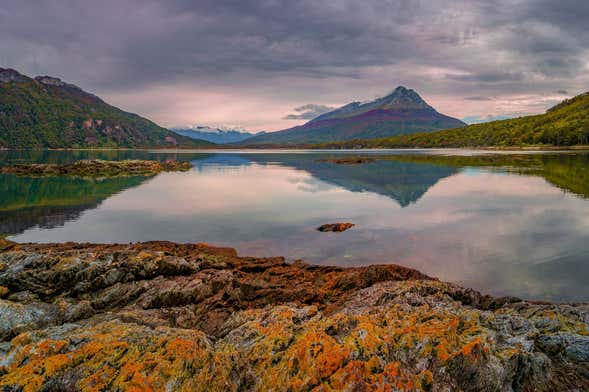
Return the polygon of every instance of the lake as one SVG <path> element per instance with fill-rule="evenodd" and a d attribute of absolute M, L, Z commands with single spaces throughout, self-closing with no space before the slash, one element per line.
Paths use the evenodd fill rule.
<path fill-rule="evenodd" d="M 394 263 L 415 268 L 427 274 L 495 295 L 511 295 L 529 299 L 563 301 L 588 301 L 589 295 L 589 153 L 500 153 L 464 151 L 418 151 L 356 151 L 352 152 L 278 151 L 159 152 L 137 151 L 44 151 L 28 152 L 0 151 L 0 165 L 27 162 L 66 162 L 90 158 L 115 159 L 170 159 L 191 161 L 193 169 L 188 172 L 166 173 L 151 177 L 129 177 L 90 179 L 58 177 L 46 178 L 28 178 L 0 175 L 0 232 L 16 242 L 131 242 L 153 240 L 206 243 L 235 247 L 240 255 L 263 256 L 284 256 L 289 260 L 302 259 L 310 263 L 355 266 L 377 263 Z M 376 157 L 372 163 L 344 165 L 322 161 L 343 154 Z M 352 221 L 356 226 L 344 233 L 321 233 L 315 230 L 320 224 Z"/>

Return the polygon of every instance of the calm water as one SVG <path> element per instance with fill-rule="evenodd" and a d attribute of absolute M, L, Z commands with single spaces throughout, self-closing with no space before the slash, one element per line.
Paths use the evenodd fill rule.
<path fill-rule="evenodd" d="M 350 266 L 374 263 L 395 263 L 416 268 L 428 274 L 493 294 L 552 300 L 589 300 L 589 154 L 473 154 L 463 152 L 451 156 L 419 152 L 378 153 L 376 162 L 359 165 L 339 165 L 318 161 L 335 153 L 267 153 L 29 152 L 0 152 L 0 165 L 21 162 L 65 162 L 94 157 L 109 159 L 143 158 L 189 160 L 195 167 L 186 173 L 166 173 L 155 176 L 91 180 L 60 177 L 37 179 L 0 175 L 0 233 L 7 233 L 9 239 L 20 242 L 61 242 L 66 241 L 121 242 L 164 240 L 183 242 L 205 242 L 236 247 L 241 255 L 271 256 L 284 255 L 290 260 L 303 259 L 309 262 Z M 322 223 L 352 221 L 357 226 L 343 234 L 319 233 L 314 229 Z"/>

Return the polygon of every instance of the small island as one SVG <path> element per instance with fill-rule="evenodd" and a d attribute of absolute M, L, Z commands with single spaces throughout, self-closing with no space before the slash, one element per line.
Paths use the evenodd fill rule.
<path fill-rule="evenodd" d="M 108 160 L 83 160 L 72 163 L 64 164 L 19 164 L 0 168 L 0 173 L 7 173 L 19 176 L 34 177 L 66 176 L 87 177 L 106 177 L 129 176 L 145 176 L 154 175 L 162 172 L 181 171 L 186 171 L 190 170 L 192 166 L 189 162 L 167 161 L 137 160 L 107 161 Z"/>
<path fill-rule="evenodd" d="M 349 165 L 358 164 L 371 163 L 375 161 L 375 158 L 363 157 L 352 156 L 352 157 L 333 158 L 323 159 L 316 160 L 319 162 L 324 162 L 336 164 Z"/>

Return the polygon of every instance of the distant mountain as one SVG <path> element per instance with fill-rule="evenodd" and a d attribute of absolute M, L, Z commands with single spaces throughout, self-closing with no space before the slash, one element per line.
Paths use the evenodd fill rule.
<path fill-rule="evenodd" d="M 0 69 L 0 148 L 67 148 L 102 147 L 174 147 L 178 146 L 195 147 L 205 147 L 213 144 L 209 142 L 199 141 L 178 135 L 138 115 L 126 112 L 108 104 L 98 97 L 84 91 L 75 85 L 66 83 L 57 78 L 46 76 L 30 78 L 12 69 Z"/>
<path fill-rule="evenodd" d="M 465 123 L 457 119 L 441 114 L 425 102 L 415 91 L 399 86 L 391 94 L 367 103 L 353 102 L 327 113 L 323 114 L 300 126 L 251 138 L 240 143 L 244 145 L 306 144 L 374 138 L 433 131 L 464 126 Z"/>
<path fill-rule="evenodd" d="M 490 122 L 430 133 L 422 133 L 375 139 L 347 141 L 334 143 L 320 144 L 316 147 L 335 148 L 356 148 L 360 147 L 373 148 L 433 147 L 497 147 L 520 146 L 562 146 L 589 145 L 589 91 L 570 99 L 566 100 L 550 109 L 544 114 Z"/>
<path fill-rule="evenodd" d="M 261 132 L 256 134 L 247 132 L 243 132 L 235 130 L 226 130 L 218 128 L 214 128 L 205 126 L 197 126 L 190 128 L 172 128 L 171 130 L 176 133 L 194 139 L 204 140 L 218 144 L 235 143 L 240 142 L 255 136 L 265 134 L 265 132 Z"/>

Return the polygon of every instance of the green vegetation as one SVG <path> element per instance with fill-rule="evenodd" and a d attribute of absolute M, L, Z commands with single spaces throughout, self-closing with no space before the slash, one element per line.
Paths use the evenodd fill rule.
<path fill-rule="evenodd" d="M 167 171 L 189 171 L 192 167 L 191 162 L 164 161 L 164 162 L 149 160 L 126 160 L 118 161 L 96 160 L 82 160 L 68 164 L 19 164 L 11 166 L 0 167 L 0 172 L 14 174 L 18 176 L 35 177 L 67 176 L 88 177 L 106 177 L 152 175 Z"/>
<path fill-rule="evenodd" d="M 503 120 L 434 132 L 395 136 L 386 138 L 348 141 L 315 145 L 314 148 L 369 148 L 444 147 L 515 147 L 538 146 L 564 146 L 589 145 L 589 92 L 561 103 L 550 109 L 544 114 L 513 119 Z"/>
<path fill-rule="evenodd" d="M 44 78 L 32 79 L 22 76 L 18 80 L 5 82 L 0 81 L 0 148 L 23 149 L 58 148 L 94 148 L 98 147 L 125 148 L 150 147 L 205 147 L 214 145 L 209 142 L 191 139 L 174 133 L 140 116 L 123 111 L 106 103 L 99 98 L 72 85 L 63 83 L 57 79 Z"/>

